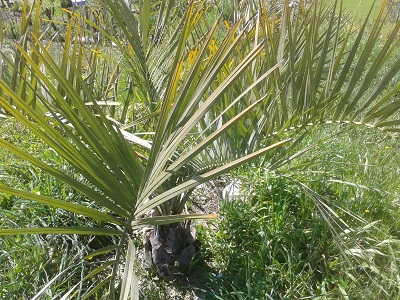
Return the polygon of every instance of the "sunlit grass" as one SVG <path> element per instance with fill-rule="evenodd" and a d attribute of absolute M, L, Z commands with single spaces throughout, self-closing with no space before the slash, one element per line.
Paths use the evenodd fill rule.
<path fill-rule="evenodd" d="M 333 130 L 329 127 L 315 131 L 298 147 L 313 146 L 312 150 L 291 163 L 287 170 L 277 174 L 255 168 L 244 168 L 236 172 L 233 176 L 242 178 L 246 191 L 241 199 L 222 204 L 217 231 L 210 231 L 206 226 L 201 231 L 206 241 L 204 247 L 209 263 L 216 267 L 215 273 L 220 275 L 212 278 L 209 299 L 292 299 L 304 297 L 321 297 L 325 299 L 345 298 L 350 294 L 355 299 L 394 299 L 399 293 L 396 268 L 400 254 L 399 241 L 399 200 L 400 172 L 397 151 L 399 142 L 381 133 L 355 128 Z M 331 231 L 314 204 L 293 181 L 285 179 L 286 174 L 292 174 L 292 178 L 296 178 L 345 211 L 333 209 L 347 225 L 340 228 L 331 220 L 336 232 Z M 345 212 L 353 213 L 358 216 L 349 215 Z"/>
<path fill-rule="evenodd" d="M 381 6 L 384 2 L 383 0 L 376 0 L 378 1 L 370 0 L 344 0 L 343 3 L 345 10 L 345 12 L 349 13 L 355 16 L 355 18 L 360 20 L 367 15 L 374 2 L 376 2 L 374 6 L 372 11 L 372 15 L 375 16 L 379 13 Z M 324 0 L 322 1 L 326 4 L 333 2 L 330 0 Z"/>

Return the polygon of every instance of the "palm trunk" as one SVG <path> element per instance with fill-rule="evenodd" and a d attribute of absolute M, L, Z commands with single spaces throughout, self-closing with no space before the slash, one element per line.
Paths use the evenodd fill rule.
<path fill-rule="evenodd" d="M 197 250 L 195 246 L 195 229 L 188 224 L 178 223 L 171 223 L 173 224 L 155 226 L 150 234 L 146 237 L 145 248 L 145 267 L 150 268 L 152 265 L 156 267 L 160 276 L 166 279 L 172 279 L 177 274 L 187 271 L 194 257 L 196 256 Z"/>

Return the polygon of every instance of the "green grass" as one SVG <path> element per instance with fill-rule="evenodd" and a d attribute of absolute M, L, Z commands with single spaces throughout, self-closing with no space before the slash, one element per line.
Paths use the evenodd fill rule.
<path fill-rule="evenodd" d="M 397 153 L 399 142 L 395 139 L 379 132 L 356 127 L 347 127 L 336 130 L 329 128 L 324 128 L 311 134 L 308 140 L 304 141 L 307 145 L 315 145 L 314 149 L 300 159 L 299 164 L 291 166 L 294 168 L 312 163 L 313 167 L 301 169 L 301 177 L 307 176 L 309 181 L 308 185 L 330 200 L 332 204 L 340 206 L 345 211 L 353 213 L 366 221 L 357 221 L 355 217 L 337 210 L 339 215 L 351 228 L 347 235 L 342 234 L 340 240 L 353 260 L 357 249 L 364 249 L 369 253 L 360 260 L 356 259 L 353 267 L 347 273 L 355 272 L 360 275 L 355 283 L 348 279 L 344 284 L 350 289 L 349 294 L 359 295 L 359 299 L 371 299 L 377 297 L 381 299 L 396 299 L 399 293 L 397 279 L 393 281 L 392 266 L 398 264 L 397 255 L 393 256 L 393 251 L 398 254 L 399 222 L 400 166 L 400 158 Z M 393 238 L 393 244 L 389 246 L 381 242 Z M 350 266 L 344 266 L 344 270 L 348 270 Z M 362 268 L 368 265 L 369 271 Z M 363 276 L 368 274 L 370 271 L 371 277 Z M 316 143 L 316 139 L 323 141 Z M 388 295 L 381 291 L 386 290 Z M 375 271 L 380 269 L 382 273 Z M 364 281 L 360 286 L 360 280 Z"/>
<path fill-rule="evenodd" d="M 247 197 L 227 203 L 222 203 L 218 222 L 199 226 L 199 234 L 204 262 L 197 263 L 190 273 L 171 283 L 164 282 L 151 273 L 141 271 L 144 279 L 141 285 L 142 299 L 183 299 L 185 295 L 194 294 L 203 299 L 294 299 L 308 296 L 323 299 L 395 299 L 399 296 L 398 269 L 400 253 L 399 232 L 400 221 L 399 199 L 400 175 L 398 150 L 399 142 L 378 132 L 351 127 L 340 133 L 330 127 L 322 127 L 303 141 L 299 148 L 314 145 L 314 149 L 300 157 L 279 173 L 272 173 L 257 167 L 244 167 L 231 175 L 241 178 L 245 184 Z M 74 263 L 94 246 L 94 242 L 72 236 L 35 236 L 8 237 L 0 239 L 0 280 L 2 284 L 0 299 L 13 299 L 30 298 L 49 280 L 62 269 L 86 267 Z M 76 219 L 71 215 L 36 204 L 2 195 L 1 202 L 1 226 L 56 226 L 63 223 L 88 222 L 84 219 Z M 5 152 L 0 152 L 2 161 L 1 180 L 28 189 L 65 196 L 66 188 Z M 332 233 L 313 203 L 295 183 L 284 178 L 290 174 L 297 180 L 305 181 L 308 186 L 334 203 L 365 218 L 366 224 L 338 211 L 340 217 L 349 224 L 347 231 L 337 231 L 336 235 Z M 30 134 L 14 122 L 5 122 L 0 128 L 2 136 L 8 135 L 13 142 L 24 145 L 33 153 L 62 166 L 62 161 L 43 145 L 37 144 Z M 44 299 L 51 299 L 80 278 L 62 278 Z M 364 187 L 349 185 L 342 182 L 351 182 Z M 341 182 L 328 182 L 332 178 Z M 368 226 L 376 221 L 375 226 Z"/>
<path fill-rule="evenodd" d="M 334 262 L 334 256 L 328 255 L 330 237 L 327 233 L 327 227 L 321 218 L 312 217 L 316 208 L 308 204 L 298 188 L 287 184 L 280 178 L 262 178 L 261 174 L 256 183 L 257 194 L 249 201 L 240 201 L 223 204 L 221 218 L 219 222 L 219 230 L 207 251 L 214 253 L 209 257 L 215 260 L 218 267 L 217 287 L 209 297 L 216 299 L 293 299 L 303 296 L 321 294 L 321 282 L 326 276 L 329 271 L 325 266 Z"/>
<path fill-rule="evenodd" d="M 214 273 L 219 275 L 211 277 L 207 299 L 298 299 L 304 297 L 313 297 L 319 299 L 397 299 L 399 295 L 398 268 L 400 253 L 399 227 L 400 223 L 399 199 L 400 175 L 398 150 L 399 142 L 378 132 L 373 132 L 358 128 L 350 128 L 341 133 L 328 127 L 318 130 L 302 143 L 299 148 L 314 145 L 314 149 L 300 157 L 279 173 L 272 173 L 256 167 L 239 169 L 233 176 L 242 178 L 247 188 L 246 198 L 222 204 L 217 230 L 211 230 L 212 226 L 201 227 L 200 231 L 203 241 L 203 250 L 209 265 L 214 267 Z M 301 181 L 326 199 L 337 214 L 337 218 L 327 215 L 334 228 L 329 226 L 312 201 L 296 183 L 285 178 L 290 175 L 293 179 Z M 333 224 L 341 221 L 346 222 L 348 226 Z M 358 215 L 348 214 L 344 210 Z M 335 205 L 344 209 L 340 211 Z"/>
<path fill-rule="evenodd" d="M 85 271 L 88 265 L 101 263 L 102 256 L 98 260 L 81 263 L 82 258 L 94 249 L 99 248 L 107 241 L 91 237 L 52 235 L 25 235 L 21 236 L 0 237 L 0 299 L 31 299 L 44 285 L 60 272 L 67 270 L 64 275 L 54 282 L 52 289 L 45 293 L 45 299 L 50 299 L 63 292 L 67 292 L 71 286 L 79 282 L 80 278 L 69 277 L 68 271 L 79 270 L 78 273 Z M 79 226 L 84 223 L 88 226 L 96 226 L 90 220 L 44 205 L 0 193 L 0 228 L 29 227 Z M 0 153 L 0 182 L 21 189 L 42 194 L 51 194 L 73 202 L 83 203 L 87 201 L 69 187 L 61 183 L 50 176 L 33 167 L 1 148 Z M 37 141 L 28 130 L 13 120 L 1 120 L 0 136 L 17 145 L 28 150 L 30 154 L 34 155 L 58 168 L 62 168 L 68 171 L 68 166 L 53 151 Z"/>
<path fill-rule="evenodd" d="M 374 0 L 344 0 L 343 3 L 346 12 L 350 13 L 355 15 L 356 18 L 361 20 L 361 19 L 367 15 L 374 2 Z M 381 7 L 384 1 L 382 0 L 376 0 L 376 2 L 373 8 L 372 14 L 373 16 L 378 14 Z M 329 0 L 323 0 L 323 2 L 327 4 L 332 2 Z"/>

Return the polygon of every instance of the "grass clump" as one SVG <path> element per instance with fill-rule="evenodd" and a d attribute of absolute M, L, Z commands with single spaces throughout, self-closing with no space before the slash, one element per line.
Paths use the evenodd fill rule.
<path fill-rule="evenodd" d="M 206 226 L 201 228 L 207 260 L 215 269 L 208 299 L 315 299 L 398 299 L 400 290 L 398 269 L 400 253 L 398 203 L 400 182 L 397 152 L 398 142 L 383 134 L 351 126 L 346 129 L 323 127 L 309 135 L 301 144 L 299 149 L 310 147 L 311 151 L 305 153 L 276 173 L 257 167 L 245 168 L 235 172 L 234 177 L 240 177 L 245 188 L 242 199 L 222 203 L 219 222 L 215 231 Z"/>
<path fill-rule="evenodd" d="M 398 269 L 399 241 L 386 232 L 388 224 L 374 222 L 364 223 L 357 219 L 347 221 L 348 227 L 338 228 L 335 223 L 339 220 L 330 219 L 331 225 L 320 215 L 314 204 L 296 184 L 280 176 L 264 173 L 254 182 L 255 194 L 248 200 L 239 200 L 222 204 L 218 229 L 215 233 L 205 227 L 201 229 L 207 261 L 214 266 L 216 275 L 212 277 L 206 299 L 305 299 L 309 297 L 317 299 L 396 299 L 399 294 Z"/>
<path fill-rule="evenodd" d="M 215 297 L 210 297 L 216 299 L 294 299 L 306 295 L 321 295 L 321 282 L 330 273 L 329 266 L 334 263 L 335 258 L 329 255 L 330 245 L 332 241 L 325 222 L 316 215 L 315 207 L 304 196 L 298 187 L 289 184 L 282 178 L 264 174 L 265 178 L 259 178 L 255 184 L 255 194 L 250 201 L 240 200 L 223 204 L 221 208 L 221 217 L 218 226 L 219 230 L 214 237 L 207 250 L 212 252 L 219 270 L 220 275 L 216 276 L 217 285 L 214 289 Z"/>

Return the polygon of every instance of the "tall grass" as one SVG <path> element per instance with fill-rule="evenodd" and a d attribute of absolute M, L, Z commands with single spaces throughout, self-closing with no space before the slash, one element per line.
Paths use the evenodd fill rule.
<path fill-rule="evenodd" d="M 264 171 L 256 166 L 239 170 L 232 175 L 236 178 L 241 178 L 244 188 L 242 197 L 231 202 L 221 202 L 221 217 L 215 230 L 213 225 L 202 226 L 200 230 L 204 240 L 203 250 L 206 254 L 206 260 L 218 275 L 211 278 L 209 299 L 306 299 L 310 297 L 320 299 L 397 299 L 400 293 L 398 268 L 400 253 L 399 224 L 399 200 L 400 172 L 397 151 L 400 142 L 380 133 L 354 128 L 343 131 L 325 127 L 315 131 L 303 142 L 302 148 L 309 143 L 319 149 L 302 155 L 285 170 L 278 173 Z M 333 231 L 312 202 L 292 179 L 288 180 L 287 175 L 294 172 L 296 177 L 331 202 L 336 209 L 331 213 L 337 213 L 347 225 Z M 314 138 L 320 141 L 316 146 Z"/>

